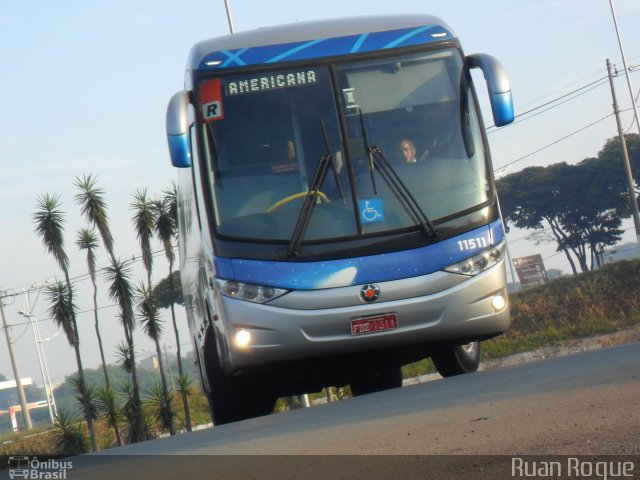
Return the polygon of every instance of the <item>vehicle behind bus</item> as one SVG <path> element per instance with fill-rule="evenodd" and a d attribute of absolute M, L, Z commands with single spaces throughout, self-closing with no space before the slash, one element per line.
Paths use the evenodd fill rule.
<path fill-rule="evenodd" d="M 419 15 L 355 18 L 272 27 L 224 36 L 194 45 L 185 76 L 185 89 L 172 97 L 166 116 L 171 162 L 178 168 L 179 245 L 183 294 L 203 386 L 218 424 L 270 413 L 278 397 L 318 391 L 324 387 L 349 385 L 354 396 L 402 386 L 401 366 L 429 357 L 444 377 L 478 370 L 481 341 L 503 333 L 510 323 L 505 266 L 505 245 L 487 141 L 470 71 L 480 67 L 486 79 L 494 122 L 498 127 L 514 121 L 510 87 L 505 71 L 495 58 L 482 54 L 465 56 L 454 32 L 437 17 Z"/>

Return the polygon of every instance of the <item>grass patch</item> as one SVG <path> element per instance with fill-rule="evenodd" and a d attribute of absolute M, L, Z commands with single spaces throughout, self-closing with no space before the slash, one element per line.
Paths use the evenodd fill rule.
<path fill-rule="evenodd" d="M 559 279 L 547 285 L 511 295 L 512 326 L 505 334 L 483 343 L 483 359 L 486 360 L 511 354 L 524 352 L 547 346 L 557 345 L 571 340 L 620 331 L 640 324 L 640 260 L 623 261 L 607 265 L 597 271 Z"/>
<path fill-rule="evenodd" d="M 640 324 L 640 260 L 611 263 L 596 271 L 562 278 L 546 285 L 510 295 L 512 319 L 512 326 L 506 333 L 482 343 L 482 357 L 483 361 L 529 351 L 544 347 L 558 345 L 572 340 L 620 331 Z M 403 371 L 405 378 L 435 371 L 430 361 L 424 360 L 404 367 Z"/>

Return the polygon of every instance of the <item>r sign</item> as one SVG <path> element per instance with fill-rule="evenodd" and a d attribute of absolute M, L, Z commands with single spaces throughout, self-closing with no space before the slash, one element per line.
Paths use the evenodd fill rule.
<path fill-rule="evenodd" d="M 203 82 L 201 85 L 200 93 L 203 116 L 206 122 L 223 119 L 224 117 L 222 105 L 222 92 L 220 79 L 214 79 Z"/>

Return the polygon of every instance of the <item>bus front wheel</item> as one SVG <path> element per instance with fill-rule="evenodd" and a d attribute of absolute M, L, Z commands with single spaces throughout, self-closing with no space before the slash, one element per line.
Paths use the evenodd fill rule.
<path fill-rule="evenodd" d="M 238 383 L 224 372 L 220 366 L 214 338 L 210 333 L 205 343 L 206 370 L 211 391 L 206 394 L 209 404 L 214 425 L 220 425 L 271 414 L 277 400 L 275 396 L 269 392 L 265 385 L 258 381 Z"/>
<path fill-rule="evenodd" d="M 443 348 L 431 355 L 432 362 L 440 375 L 444 377 L 448 377 L 468 373 L 476 372 L 479 368 L 481 355 L 481 346 L 480 342 L 472 342 L 468 344 Z"/>

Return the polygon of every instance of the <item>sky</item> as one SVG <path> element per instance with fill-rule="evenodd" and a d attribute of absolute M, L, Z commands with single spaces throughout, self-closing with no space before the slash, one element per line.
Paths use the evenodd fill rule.
<path fill-rule="evenodd" d="M 87 268 L 84 256 L 75 246 L 75 234 L 85 223 L 74 200 L 74 177 L 93 173 L 105 191 L 117 257 L 125 259 L 140 255 L 131 220 L 132 192 L 145 186 L 152 197 L 169 187 L 176 174 L 169 161 L 164 128 L 166 106 L 171 95 L 182 88 L 187 55 L 194 42 L 229 33 L 224 0 L 92 0 L 3 0 L 0 5 L 0 155 L 1 179 L 0 196 L 0 290 L 17 295 L 5 298 L 5 310 L 14 340 L 21 375 L 42 384 L 32 332 L 18 312 L 24 309 L 24 289 L 63 275 L 32 229 L 37 196 L 47 193 L 59 195 L 66 213 L 65 240 L 72 278 L 83 278 Z M 236 31 L 323 18 L 378 14 L 414 13 L 435 15 L 446 21 L 458 35 L 467 54 L 481 52 L 497 56 L 510 76 L 517 115 L 606 77 L 606 57 L 623 70 L 609 0 L 567 0 L 516 2 L 509 0 L 463 1 L 397 0 L 390 2 L 365 0 L 305 2 L 286 0 L 230 0 Z M 607 139 L 617 134 L 612 109 L 611 91 L 605 82 L 574 99 L 558 104 L 534 117 L 488 134 L 495 170 L 510 163 L 506 173 L 514 173 L 528 166 L 543 166 L 562 161 L 574 163 L 596 155 Z M 46 296 L 34 291 L 28 296 L 43 337 L 55 336 L 44 347 L 50 376 L 55 383 L 77 370 L 73 350 L 48 318 Z M 97 368 L 100 362 L 94 332 L 90 281 L 77 281 L 82 359 L 86 368 Z M 640 1 L 614 0 L 628 64 L 640 65 Z M 115 306 L 107 297 L 105 284 L 99 283 L 100 322 L 108 362 L 114 362 L 113 347 L 124 339 Z M 569 269 L 564 257 L 524 239 L 529 232 L 513 230 L 508 237 L 513 258 L 542 252 L 547 268 Z M 5 337 L 0 334 L 0 373 L 13 379 Z M 631 98 L 622 76 L 614 81 L 621 109 L 631 109 Z M 177 310 L 183 350 L 191 350 L 183 308 Z M 163 338 L 171 355 L 176 349 L 168 312 L 163 312 L 167 332 Z M 154 263 L 154 281 L 164 278 L 169 270 L 161 254 Z M 138 328 L 136 338 L 142 357 L 154 348 Z M 630 112 L 622 115 L 625 129 L 638 133 Z M 476 84 L 488 124 L 485 84 Z M 630 74 L 637 95 L 640 75 Z M 99 251 L 98 265 L 106 265 L 106 256 Z M 138 261 L 136 271 L 137 279 L 145 276 Z M 624 240 L 635 239 L 631 229 Z"/>

